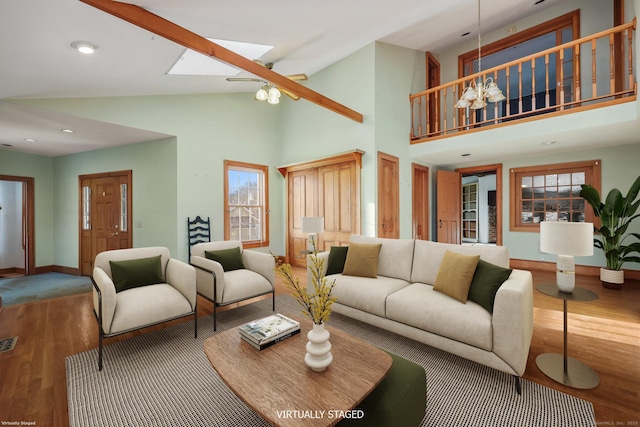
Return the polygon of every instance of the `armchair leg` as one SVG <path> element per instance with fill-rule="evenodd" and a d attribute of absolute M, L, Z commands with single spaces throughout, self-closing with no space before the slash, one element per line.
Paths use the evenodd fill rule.
<path fill-rule="evenodd" d="M 216 330 L 216 308 L 217 306 L 215 302 L 214 301 L 213 308 L 213 313 L 214 329 L 214 333 Z"/>
<path fill-rule="evenodd" d="M 276 312 L 275 311 L 275 290 L 272 294 L 272 311 Z"/>
<path fill-rule="evenodd" d="M 522 394 L 520 379 L 520 377 L 518 376 L 514 376 L 515 380 L 515 384 L 517 393 L 520 395 Z"/>

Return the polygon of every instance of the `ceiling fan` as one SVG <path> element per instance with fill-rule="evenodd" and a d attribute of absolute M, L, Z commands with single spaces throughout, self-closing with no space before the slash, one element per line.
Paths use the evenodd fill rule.
<path fill-rule="evenodd" d="M 291 92 L 276 86 L 264 80 L 256 78 L 242 78 L 230 77 L 225 80 L 230 81 L 255 82 L 259 82 L 264 85 L 256 92 L 255 97 L 256 100 L 264 101 L 265 100 L 271 104 L 278 104 L 281 93 L 283 93 L 295 101 L 300 100 L 299 96 Z M 291 80 L 296 81 L 307 80 L 307 74 L 295 74 L 293 75 L 284 76 Z M 274 63 L 264 63 L 258 59 L 253 61 L 268 69 L 272 69 Z"/>

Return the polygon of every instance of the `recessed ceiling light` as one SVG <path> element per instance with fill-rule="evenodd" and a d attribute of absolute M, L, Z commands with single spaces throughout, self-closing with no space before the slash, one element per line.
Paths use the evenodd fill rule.
<path fill-rule="evenodd" d="M 534 5 L 540 4 L 541 3 L 545 1 L 546 0 L 539 0 L 535 2 Z"/>
<path fill-rule="evenodd" d="M 24 141 L 27 142 L 37 142 L 37 140 L 32 138 L 25 138 Z"/>
<path fill-rule="evenodd" d="M 466 32 L 462 34 L 461 37 L 464 37 L 470 34 L 470 32 Z"/>
<path fill-rule="evenodd" d="M 71 46 L 75 49 L 84 54 L 93 54 L 97 48 L 95 45 L 89 42 L 83 41 L 75 41 L 71 43 Z"/>
<path fill-rule="evenodd" d="M 460 155 L 463 157 L 466 157 L 472 155 L 469 153 L 465 153 Z"/>
<path fill-rule="evenodd" d="M 12 144 L 3 143 L 2 145 L 8 147 L 12 147 Z"/>
<path fill-rule="evenodd" d="M 556 141 L 546 141 L 544 142 L 540 145 L 549 146 L 547 145 L 552 145 L 556 143 Z"/>
<path fill-rule="evenodd" d="M 71 129 L 61 129 L 62 132 L 69 133 L 73 133 L 75 132 Z"/>

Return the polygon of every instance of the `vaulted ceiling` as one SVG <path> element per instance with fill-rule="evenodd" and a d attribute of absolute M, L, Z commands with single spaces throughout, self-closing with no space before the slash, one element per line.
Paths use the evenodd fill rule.
<path fill-rule="evenodd" d="M 183 47 L 76 0 L 29 0 L 3 4 L 0 34 L 0 102 L 15 99 L 241 92 L 256 90 L 252 85 L 228 82 L 222 76 L 198 76 L 168 75 L 167 71 L 184 53 Z M 264 44 L 275 46 L 261 60 L 275 63 L 274 70 L 281 74 L 305 73 L 309 76 L 377 40 L 417 50 L 439 52 L 460 42 L 462 33 L 477 34 L 477 2 L 473 0 L 398 0 L 394 1 L 370 0 L 303 2 L 284 0 L 271 4 L 225 0 L 138 0 L 132 2 L 204 37 Z M 488 31 L 508 24 L 561 1 L 551 0 L 535 5 L 535 0 L 482 0 L 482 29 Z M 0 143 L 11 143 L 18 133 L 39 126 L 38 120 L 31 121 L 26 114 L 15 114 L 12 120 L 0 118 Z M 81 55 L 69 45 L 78 40 L 90 41 L 99 47 L 93 56 Z M 0 105 L 6 112 L 14 106 L 5 102 Z M 239 71 L 239 76 L 252 76 L 247 72 Z M 73 151 L 70 145 L 62 154 Z"/>

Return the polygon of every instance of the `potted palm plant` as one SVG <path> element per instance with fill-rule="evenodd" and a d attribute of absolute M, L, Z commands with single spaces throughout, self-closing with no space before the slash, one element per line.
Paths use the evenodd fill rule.
<path fill-rule="evenodd" d="M 594 240 L 594 246 L 603 250 L 606 261 L 606 268 L 601 268 L 600 278 L 604 287 L 612 289 L 621 289 L 624 279 L 624 272 L 621 266 L 626 262 L 640 262 L 640 233 L 628 233 L 628 229 L 631 222 L 640 216 L 637 212 L 640 205 L 640 199 L 636 201 L 640 188 L 640 177 L 638 177 L 632 185 L 625 198 L 617 188 L 611 189 L 603 203 L 597 190 L 589 185 L 582 185 L 580 196 L 586 200 L 593 209 L 594 215 L 600 219 L 600 226 L 594 225 L 594 231 L 600 234 Z"/>

